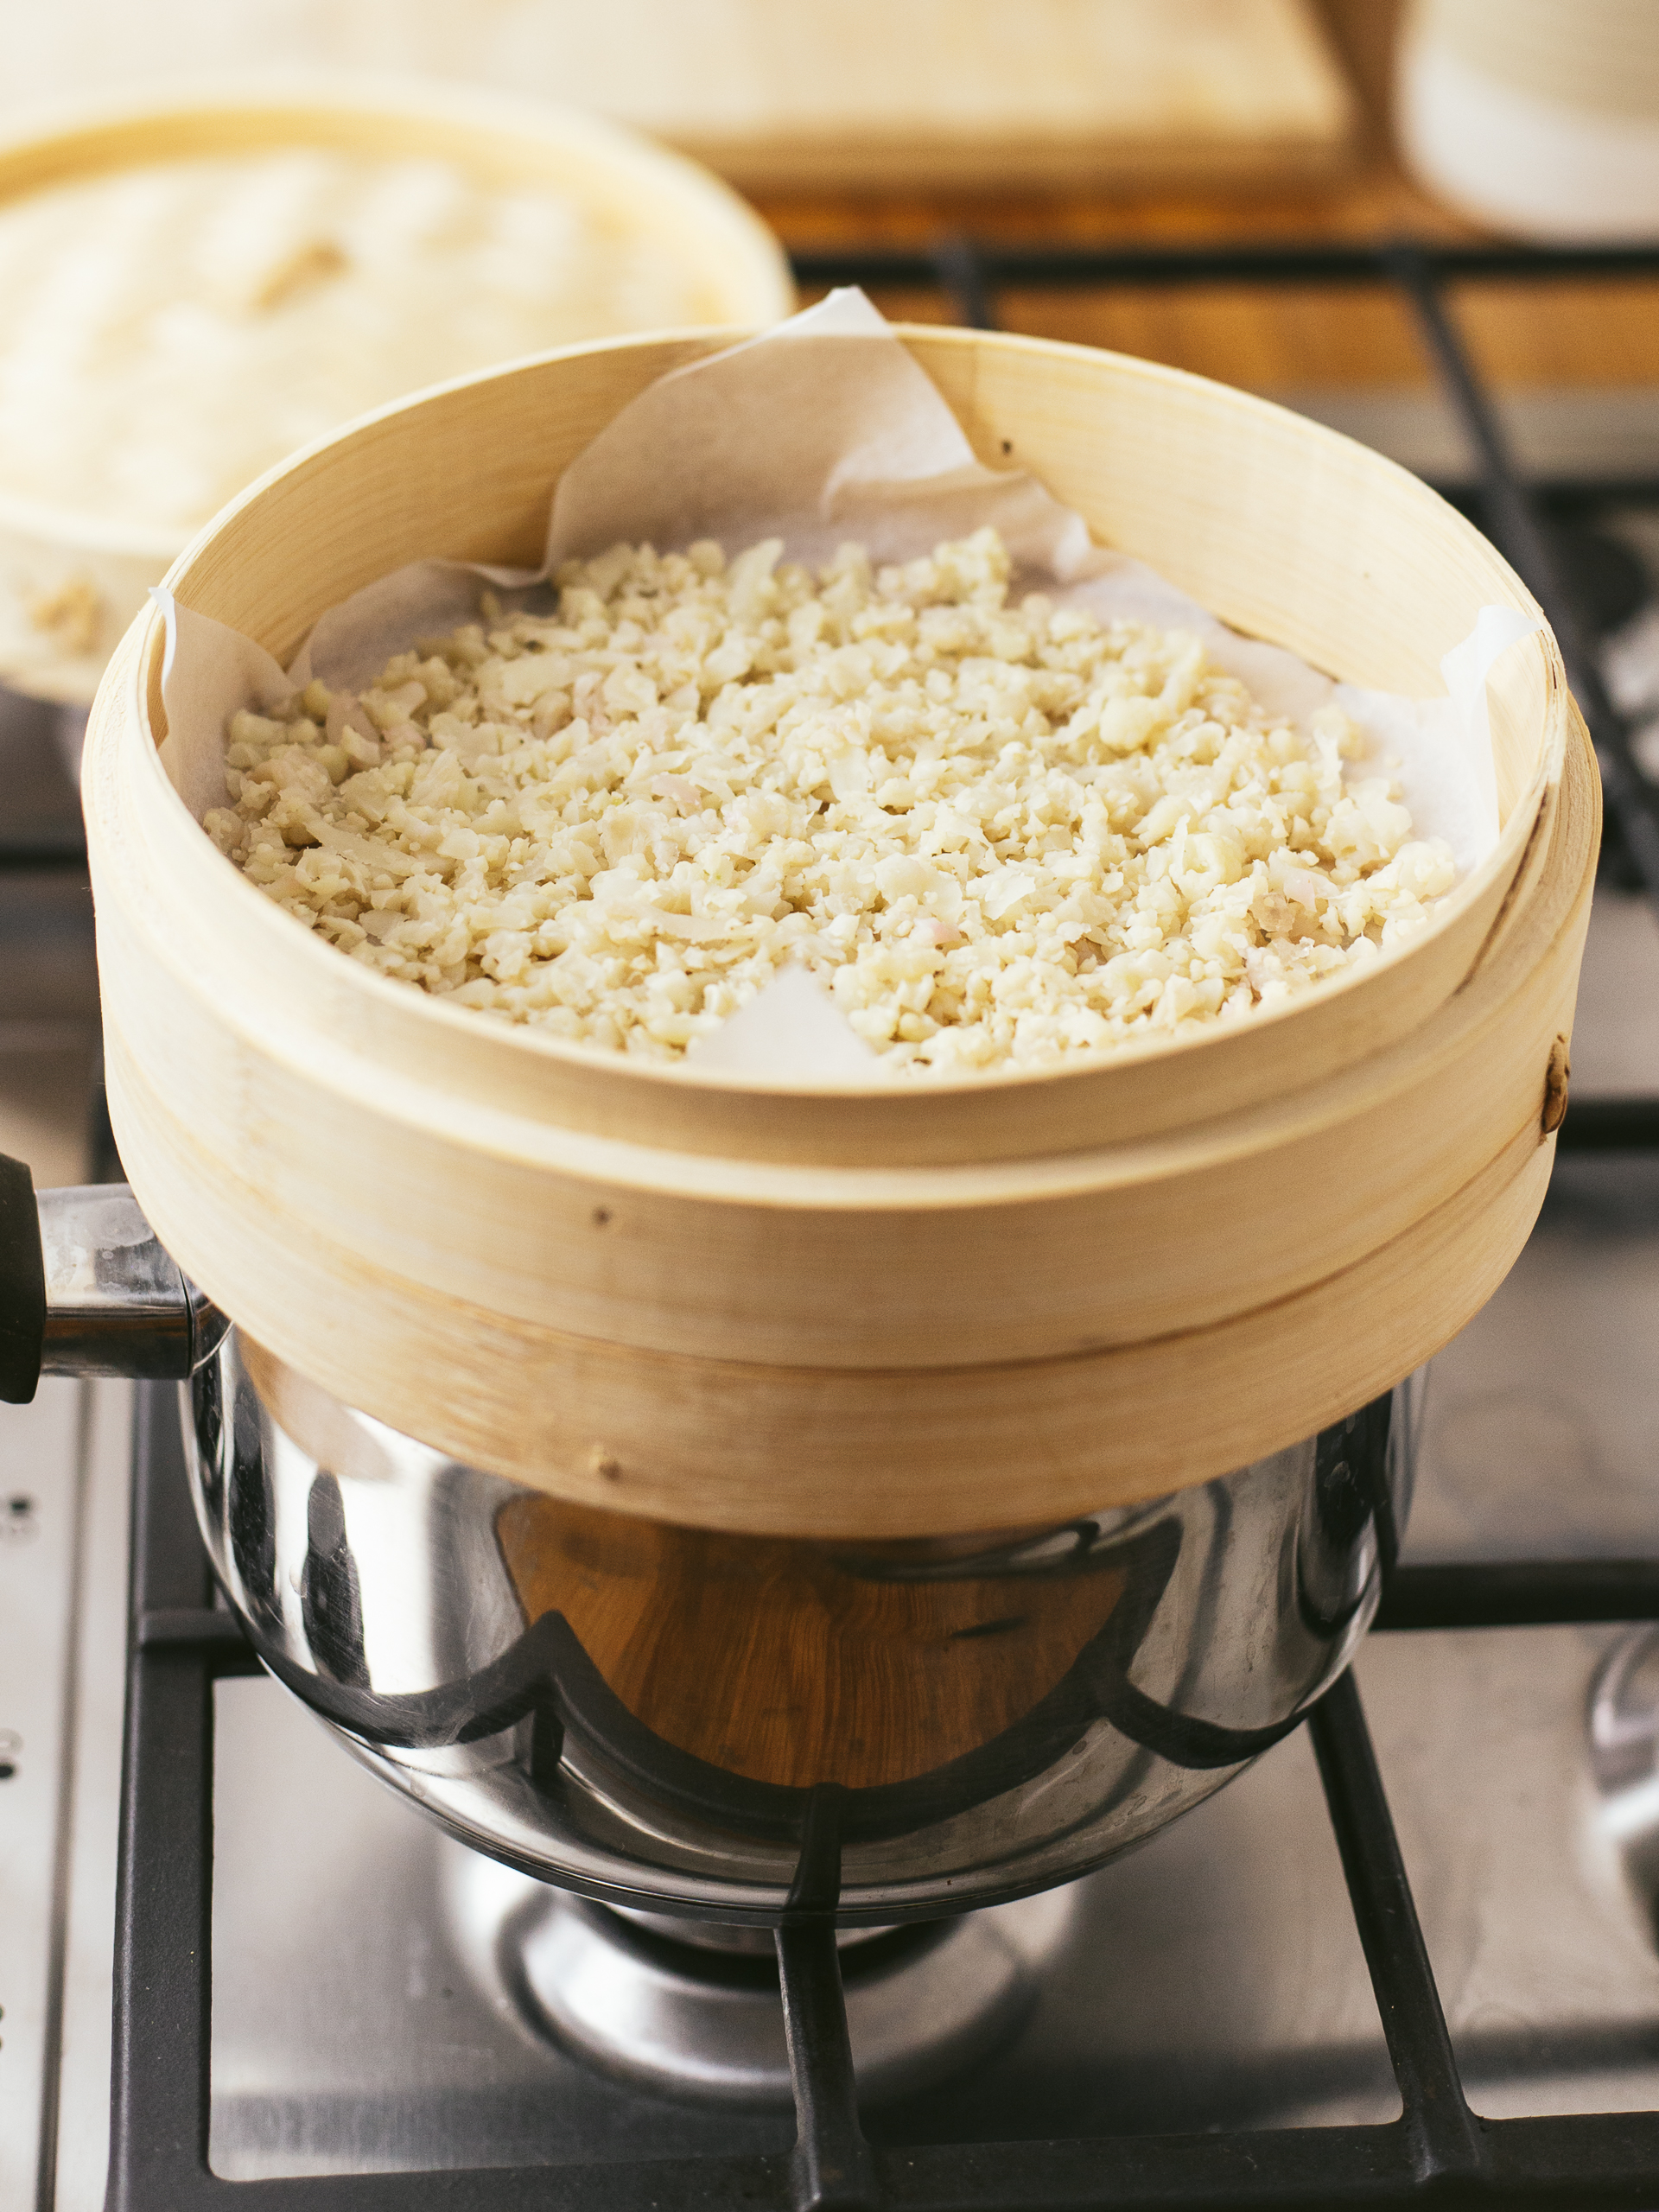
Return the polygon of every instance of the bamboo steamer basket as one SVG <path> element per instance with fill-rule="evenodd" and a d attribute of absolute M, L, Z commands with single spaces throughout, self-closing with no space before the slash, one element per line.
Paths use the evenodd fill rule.
<path fill-rule="evenodd" d="M 393 90 L 347 78 L 294 79 L 280 90 L 244 83 L 77 107 L 0 138 L 0 204 L 40 189 L 143 163 L 309 145 L 365 157 L 446 159 L 490 186 L 538 185 L 568 194 L 602 218 L 671 240 L 698 307 L 695 320 L 712 325 L 772 322 L 792 310 L 793 286 L 779 244 L 746 203 L 706 169 L 616 124 L 557 105 L 470 91 Z M 0 485 L 0 680 L 29 694 L 84 705 L 91 699 L 111 650 L 181 549 L 188 533 L 140 525 L 8 493 Z M 54 624 L 48 617 L 55 605 L 69 618 Z"/>
<path fill-rule="evenodd" d="M 342 957 L 239 876 L 191 820 L 160 767 L 162 626 L 149 613 L 130 630 L 98 696 L 84 766 L 113 1122 L 129 1174 L 159 1235 L 243 1329 L 277 1418 L 308 1434 L 308 1382 L 457 1456 L 567 1497 L 683 1523 L 808 1536 L 936 1535 L 1036 1522 L 1207 1479 L 1306 1436 L 1389 1387 L 1462 1327 L 1513 1263 L 1547 1185 L 1599 834 L 1599 781 L 1548 631 L 1510 649 L 1490 687 L 1503 831 L 1497 849 L 1421 937 L 1332 987 L 1239 1027 L 1065 1070 L 856 1090 L 738 1080 L 593 1053 L 447 1006 Z M 1114 355 L 998 335 L 914 328 L 900 333 L 988 461 L 1027 465 L 1105 540 L 1143 557 L 1224 618 L 1347 678 L 1423 695 L 1484 603 L 1536 609 L 1492 547 L 1416 480 L 1325 429 L 1204 380 Z M 417 556 L 533 562 L 559 470 L 640 389 L 721 341 L 687 335 L 569 349 L 389 408 L 275 469 L 197 537 L 171 574 L 180 599 L 288 658 L 323 608 Z"/>

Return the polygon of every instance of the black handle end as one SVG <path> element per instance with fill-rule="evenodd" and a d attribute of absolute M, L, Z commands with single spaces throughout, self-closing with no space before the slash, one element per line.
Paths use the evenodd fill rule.
<path fill-rule="evenodd" d="M 0 1402 L 20 1404 L 33 1401 L 41 1375 L 47 1310 L 44 1260 L 38 1209 L 30 1171 L 26 1164 L 0 1154 Z"/>

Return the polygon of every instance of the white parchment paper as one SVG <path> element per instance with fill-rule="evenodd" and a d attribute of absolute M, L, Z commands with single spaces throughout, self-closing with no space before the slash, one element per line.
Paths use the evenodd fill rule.
<path fill-rule="evenodd" d="M 1020 584 L 1109 620 L 1125 615 L 1200 632 L 1214 663 L 1240 678 L 1268 709 L 1301 723 L 1325 703 L 1340 705 L 1372 741 L 1369 757 L 1347 765 L 1354 777 L 1392 775 L 1420 836 L 1445 837 L 1463 877 L 1491 851 L 1499 832 L 1485 679 L 1497 655 L 1539 626 L 1515 609 L 1491 606 L 1442 664 L 1447 696 L 1424 700 L 1335 683 L 1286 650 L 1242 637 L 1141 563 L 1093 543 L 1083 519 L 1024 472 L 991 470 L 978 461 L 942 396 L 861 292 L 842 290 L 761 336 L 663 377 L 620 412 L 563 474 L 553 499 L 544 563 L 536 572 L 429 560 L 394 571 L 324 613 L 287 671 L 252 640 L 159 594 L 168 626 L 162 689 L 169 733 L 160 751 L 166 771 L 196 818 L 225 804 L 225 725 L 238 707 L 271 708 L 315 674 L 336 689 L 362 689 L 415 639 L 474 620 L 482 583 L 507 593 L 536 588 L 563 560 L 594 556 L 622 540 L 677 550 L 699 537 L 717 539 L 731 555 L 767 537 L 784 539 L 786 558 L 823 564 L 849 539 L 864 543 L 876 563 L 906 561 L 991 524 L 1014 554 Z M 693 1051 L 699 1067 L 804 1080 L 883 1080 L 884 1065 L 804 970 L 785 970 Z"/>

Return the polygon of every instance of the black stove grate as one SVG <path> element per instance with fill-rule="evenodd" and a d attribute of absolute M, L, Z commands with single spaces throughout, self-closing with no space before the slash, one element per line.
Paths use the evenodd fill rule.
<path fill-rule="evenodd" d="M 793 2154 L 229 2182 L 209 2170 L 213 1681 L 259 1670 L 231 1616 L 214 1608 L 210 1573 L 188 1504 L 174 1394 L 153 1384 L 142 1389 L 136 1452 L 131 1637 L 118 1882 L 110 2212 L 1217 2212 L 1334 2207 L 1533 2208 L 1535 2212 L 1640 2212 L 1659 2202 L 1659 2112 L 1486 2121 L 1468 2107 L 1352 1676 L 1338 1681 L 1307 1723 L 1403 2109 L 1390 2124 L 879 2149 L 859 2126 L 836 1947 L 808 1901 L 778 1942 L 800 2137 Z M 1590 622 L 1552 532 L 1550 497 L 1524 482 L 1445 303 L 1445 287 L 1460 278 L 1659 275 L 1659 247 L 1580 251 L 1329 245 L 1137 251 L 991 247 L 957 238 L 928 252 L 798 255 L 803 285 L 935 286 L 967 323 L 990 327 L 1001 285 L 1390 283 L 1405 292 L 1478 459 L 1482 518 L 1548 613 L 1598 749 L 1617 864 L 1659 906 L 1659 793 L 1643 776 L 1599 674 Z M 1642 1560 L 1399 1567 L 1391 1577 L 1376 1626 L 1389 1630 L 1659 1619 L 1659 1558 Z M 1576 1102 L 1558 1140 L 1575 1151 L 1618 1152 L 1659 1147 L 1659 1099 Z M 1594 486 L 1598 497 L 1656 499 L 1659 484 L 1618 481 Z"/>
<path fill-rule="evenodd" d="M 1391 2124 L 884 2150 L 869 2145 L 859 2127 L 836 1953 L 827 1923 L 805 1906 L 779 1946 L 801 2140 L 793 2160 L 765 2156 L 232 2182 L 209 2171 L 213 1681 L 259 1669 L 232 1615 L 217 1609 L 185 1482 L 176 1392 L 156 1384 L 143 1389 L 136 1453 L 132 1633 L 117 1933 L 116 2029 L 109 2212 L 696 2212 L 741 2206 L 758 2212 L 1231 2212 L 1231 2208 L 1526 2206 L 1541 2212 L 1635 2212 L 1659 2198 L 1659 2113 L 1484 2121 L 1468 2108 L 1352 1676 L 1333 1686 L 1308 1723 L 1403 2110 Z M 1377 1627 L 1395 1630 L 1659 1618 L 1659 1561 L 1396 1568 Z"/>

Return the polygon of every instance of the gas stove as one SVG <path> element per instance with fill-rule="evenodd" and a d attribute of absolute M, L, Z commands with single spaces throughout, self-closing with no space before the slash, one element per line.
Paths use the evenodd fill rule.
<path fill-rule="evenodd" d="M 1599 742 L 1617 741 L 1611 839 L 1583 973 L 1570 1110 L 1548 1201 L 1521 1263 L 1489 1306 L 1412 1387 L 1416 1498 L 1376 1632 L 1308 1724 L 1141 1850 L 1067 1887 L 977 1915 L 957 1932 L 880 1931 L 827 1957 L 823 1929 L 786 1930 L 781 1957 L 641 1922 L 595 1951 L 594 1914 L 467 1852 L 358 1768 L 253 1661 L 213 1592 L 183 1484 L 175 1387 L 53 1381 L 0 1424 L 0 2207 L 171 2212 L 248 2203 L 270 2212 L 579 2208 L 1007 2208 L 1450 2203 L 1659 2204 L 1659 1385 L 1648 1355 L 1659 1322 L 1659 928 L 1642 896 L 1650 800 L 1601 670 L 1637 718 L 1659 697 L 1659 626 L 1640 608 L 1651 511 L 1616 484 L 1528 498 L 1486 411 L 1488 521 L 1573 526 L 1546 544 Z M 11 702 L 0 739 L 34 779 L 0 886 L 0 926 L 35 932 L 25 972 L 54 979 L 39 1004 L 0 975 L 0 1147 L 32 1157 L 38 1183 L 117 1173 L 98 1121 L 84 895 L 55 719 Z M 967 320 L 985 319 L 1001 268 L 959 247 L 932 266 Z"/>
<path fill-rule="evenodd" d="M 1357 1689 L 1145 1848 L 1063 1891 L 982 1916 L 987 1956 L 1023 1985 L 991 2047 L 941 2082 L 866 2100 L 861 2123 L 884 2176 L 954 2151 L 957 2164 L 875 2202 L 1039 2204 L 1079 2200 L 1028 2184 L 1020 2145 L 1100 2176 L 1103 2202 L 1217 2202 L 1134 2191 L 1135 2167 L 1177 2139 L 1222 2164 L 1274 2146 L 1397 2138 L 1403 2112 L 1342 1861 L 1347 1840 L 1363 1898 L 1391 1815 L 1465 2093 L 1484 2120 L 1649 2111 L 1659 2100 L 1658 1799 L 1659 1637 L 1624 1620 L 1448 1630 L 1408 1625 L 1480 1598 L 1460 1561 L 1515 1562 L 1498 1612 L 1640 1610 L 1637 1554 L 1651 1515 L 1651 1422 L 1641 1355 L 1659 1287 L 1659 1166 L 1575 1156 L 1562 1162 L 1541 1224 L 1510 1282 L 1427 1375 L 1413 1522 L 1390 1602 L 1401 1627 L 1371 1637 L 1356 1666 Z M 211 1592 L 181 1481 L 176 1394 L 168 1386 L 48 1382 L 4 1427 L 7 1888 L 3 1962 L 6 2155 L 56 2106 L 55 2206 L 92 2212 L 104 2202 L 129 1480 L 138 1474 L 137 1729 L 123 1887 L 124 2108 L 132 2159 L 116 2203 L 139 2212 L 198 2201 L 179 2189 L 205 2125 L 207 2170 L 222 2181 L 331 2180 L 301 2205 L 593 2203 L 788 2202 L 795 2118 L 756 2069 L 747 2101 L 651 2091 L 562 2044 L 506 1932 L 534 1889 L 415 1818 L 251 1663 Z M 1630 906 L 1610 899 L 1596 918 L 1589 1007 L 1632 959 Z M 773 2020 L 773 2075 L 784 2041 L 774 1971 L 715 1958 L 725 1990 Z M 860 2015 L 857 1963 L 846 1963 L 855 2062 L 894 2023 Z M 1609 1089 L 1637 1072 L 1627 1032 L 1605 1046 Z M 698 1967 L 640 1931 L 659 1981 Z M 411 2194 L 414 2176 L 473 2177 L 459 2196 Z M 950 1993 L 914 1980 L 915 2033 Z M 966 2196 L 962 2181 L 995 2150 L 994 2194 Z M 909 1961 L 887 1972 L 902 2041 Z M 391 2197 L 350 2193 L 373 2175 L 408 2177 Z M 3 2202 L 29 2203 L 33 2176 L 14 2166 Z M 1348 1833 L 1332 1829 L 1320 1765 Z"/>

